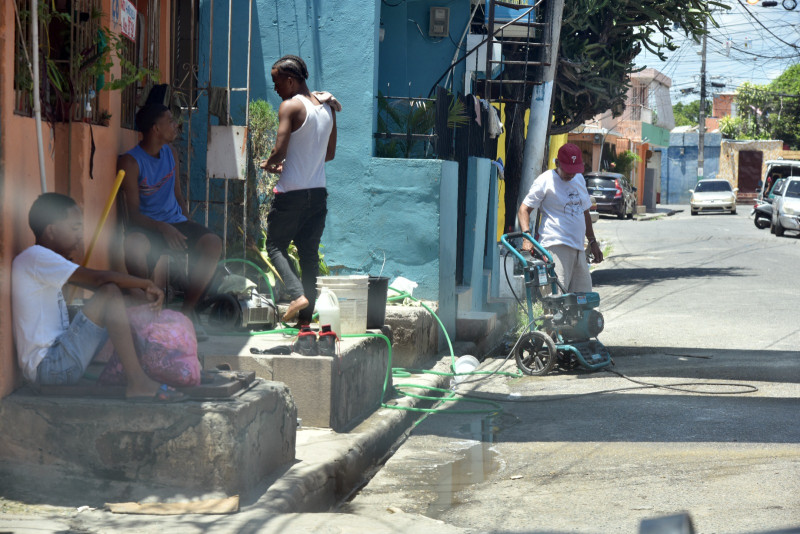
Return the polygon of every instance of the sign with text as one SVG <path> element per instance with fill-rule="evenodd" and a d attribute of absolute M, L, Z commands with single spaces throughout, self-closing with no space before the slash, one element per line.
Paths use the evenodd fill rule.
<path fill-rule="evenodd" d="M 137 12 L 136 7 L 128 0 L 112 0 L 111 5 L 111 15 L 112 23 L 116 24 L 120 29 L 121 33 L 133 41 L 136 40 Z"/>

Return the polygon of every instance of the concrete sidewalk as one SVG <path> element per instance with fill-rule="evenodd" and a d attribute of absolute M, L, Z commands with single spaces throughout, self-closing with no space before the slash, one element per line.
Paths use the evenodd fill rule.
<path fill-rule="evenodd" d="M 103 485 L 84 480 L 86 490 L 49 499 L 46 491 L 26 502 L 0 500 L 0 529 L 15 532 L 158 532 L 166 530 L 183 533 L 208 532 L 277 532 L 354 531 L 385 533 L 417 531 L 450 533 L 463 531 L 425 517 L 396 511 L 391 522 L 381 519 L 355 515 L 326 513 L 339 502 L 356 492 L 392 451 L 393 447 L 422 414 L 411 410 L 380 408 L 350 432 L 340 433 L 327 429 L 299 427 L 297 433 L 295 463 L 265 481 L 249 494 L 240 496 L 240 512 L 229 515 L 191 515 L 165 516 L 113 514 L 101 509 Z M 421 385 L 421 390 L 406 390 L 424 396 L 430 387 L 445 388 L 449 387 L 449 376 L 421 374 L 403 378 L 401 382 Z M 222 497 L 218 493 L 199 496 L 165 495 L 154 489 L 151 500 L 157 502 L 176 502 Z M 431 402 L 402 396 L 387 403 L 411 409 L 429 406 Z M 449 371 L 450 359 L 448 355 L 434 364 L 432 370 L 442 372 Z M 60 506 L 43 505 L 43 502 L 60 502 Z M 141 494 L 141 487 L 131 493 Z"/>
<path fill-rule="evenodd" d="M 649 211 L 643 214 L 635 216 L 635 220 L 641 221 L 645 221 L 657 219 L 667 216 L 671 216 L 684 211 L 685 206 L 677 205 L 658 205 L 653 211 Z"/>

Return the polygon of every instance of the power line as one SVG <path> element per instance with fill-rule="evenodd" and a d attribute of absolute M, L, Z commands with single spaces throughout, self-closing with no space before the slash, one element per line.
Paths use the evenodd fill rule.
<path fill-rule="evenodd" d="M 752 18 L 756 22 L 769 33 L 779 41 L 783 43 L 796 49 L 800 49 L 797 45 L 789 43 L 785 41 L 780 38 L 768 28 L 759 20 L 747 9 L 746 12 L 750 18 Z M 739 4 L 743 6 L 742 0 L 738 0 Z"/>

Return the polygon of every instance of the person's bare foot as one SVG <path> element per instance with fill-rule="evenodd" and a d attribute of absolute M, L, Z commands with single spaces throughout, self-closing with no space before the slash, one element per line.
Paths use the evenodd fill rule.
<path fill-rule="evenodd" d="M 293 320 L 302 309 L 308 307 L 309 303 L 305 296 L 301 296 L 291 302 L 287 310 L 282 319 L 282 321 L 287 322 Z"/>
<path fill-rule="evenodd" d="M 126 398 L 147 398 L 154 397 L 161 387 L 161 384 L 152 380 L 145 375 L 145 376 L 135 382 L 128 380 L 128 385 L 126 389 Z"/>

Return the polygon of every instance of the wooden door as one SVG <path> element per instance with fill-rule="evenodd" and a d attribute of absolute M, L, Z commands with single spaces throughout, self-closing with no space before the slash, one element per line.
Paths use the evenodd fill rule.
<path fill-rule="evenodd" d="M 760 178 L 761 179 L 763 155 L 761 151 L 753 150 L 741 150 L 739 154 L 738 185 L 739 193 L 754 193 Z"/>

